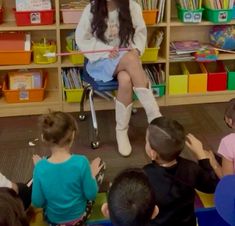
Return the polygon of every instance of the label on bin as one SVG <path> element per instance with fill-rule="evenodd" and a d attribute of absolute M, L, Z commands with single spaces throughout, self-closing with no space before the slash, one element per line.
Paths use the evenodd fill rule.
<path fill-rule="evenodd" d="M 184 15 L 184 22 L 192 22 L 193 18 L 193 16 L 191 12 L 189 11 L 187 12 L 185 12 Z"/>
<path fill-rule="evenodd" d="M 156 97 L 159 97 L 160 95 L 160 89 L 158 88 L 152 88 L 153 95 Z"/>
<path fill-rule="evenodd" d="M 30 13 L 30 20 L 31 24 L 40 24 L 41 22 L 41 13 L 39 12 L 34 12 Z"/>
<path fill-rule="evenodd" d="M 29 100 L 29 91 L 25 90 L 20 90 L 19 93 L 19 100 Z"/>
<path fill-rule="evenodd" d="M 194 12 L 193 15 L 193 22 L 198 23 L 196 22 L 201 22 L 202 14 L 201 12 Z"/>
<path fill-rule="evenodd" d="M 220 11 L 218 15 L 218 21 L 221 22 L 226 22 L 228 17 L 228 12 L 226 11 Z"/>

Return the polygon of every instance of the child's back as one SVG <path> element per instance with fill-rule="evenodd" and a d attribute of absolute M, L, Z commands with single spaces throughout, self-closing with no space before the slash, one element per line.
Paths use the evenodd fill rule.
<path fill-rule="evenodd" d="M 48 159 L 43 159 L 36 164 L 34 172 L 34 176 L 33 195 L 32 197 L 34 205 L 40 207 L 45 207 L 45 211 L 49 220 L 52 222 L 67 222 L 77 218 L 81 216 L 85 211 L 87 200 L 94 200 L 98 191 L 96 180 L 92 178 L 90 168 L 89 162 L 85 156 L 76 155 L 72 155 L 69 159 L 63 162 L 59 163 L 53 163 L 47 160 Z"/>
<path fill-rule="evenodd" d="M 152 163 L 145 166 L 144 169 L 147 174 L 155 192 L 156 200 L 160 210 L 159 214 L 152 222 L 153 225 L 169 226 L 196 226 L 196 219 L 194 213 L 194 209 L 195 189 L 208 193 L 213 193 L 217 185 L 218 179 L 213 170 L 208 159 L 203 154 L 202 150 L 198 150 L 198 164 L 192 161 L 179 157 L 179 155 L 185 144 L 185 136 L 183 127 L 175 121 L 164 118 L 160 118 L 153 121 L 149 127 L 147 134 L 147 138 L 146 151 L 153 161 Z M 190 134 L 189 138 L 192 143 L 192 149 L 203 149 L 195 143 L 194 136 L 193 138 Z"/>
<path fill-rule="evenodd" d="M 69 223 L 73 221 L 79 221 L 86 213 L 86 205 L 88 200 L 94 200 L 98 191 L 98 187 L 95 178 L 96 174 L 99 170 L 99 162 L 95 161 L 91 168 L 89 162 L 85 156 L 71 154 L 70 149 L 73 143 L 76 130 L 77 129 L 75 120 L 68 114 L 61 112 L 54 112 L 42 117 L 41 124 L 41 128 L 42 140 L 49 145 L 51 152 L 51 156 L 47 159 L 42 159 L 38 161 L 35 167 L 33 177 L 32 202 L 35 207 L 43 207 L 47 221 L 54 224 Z"/>

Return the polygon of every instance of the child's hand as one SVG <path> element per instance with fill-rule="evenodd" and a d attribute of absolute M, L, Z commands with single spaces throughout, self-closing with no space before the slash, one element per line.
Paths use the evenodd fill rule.
<path fill-rule="evenodd" d="M 91 167 L 92 177 L 93 175 L 94 179 L 99 172 L 103 166 L 103 164 L 100 165 L 101 161 L 101 158 L 98 157 L 96 158 L 92 161 L 90 165 Z"/>
<path fill-rule="evenodd" d="M 207 158 L 205 150 L 203 148 L 201 141 L 199 140 L 193 135 L 189 133 L 187 136 L 186 144 L 192 152 L 196 157 L 199 160 Z"/>
<path fill-rule="evenodd" d="M 33 155 L 33 157 L 32 157 L 34 165 L 36 165 L 36 163 L 42 159 L 39 155 Z"/>
<path fill-rule="evenodd" d="M 116 58 L 119 54 L 119 48 L 117 47 L 115 47 L 110 51 L 109 58 Z"/>

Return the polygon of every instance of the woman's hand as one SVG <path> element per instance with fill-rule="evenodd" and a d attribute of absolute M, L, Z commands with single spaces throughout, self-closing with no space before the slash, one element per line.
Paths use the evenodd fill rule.
<path fill-rule="evenodd" d="M 110 58 L 112 59 L 117 57 L 119 54 L 119 48 L 118 47 L 114 47 L 110 52 L 109 57 Z"/>
<path fill-rule="evenodd" d="M 192 152 L 198 160 L 200 160 L 208 158 L 204 149 L 203 150 L 203 146 L 200 140 L 199 140 L 193 135 L 189 133 L 187 136 L 186 144 L 188 147 Z"/>

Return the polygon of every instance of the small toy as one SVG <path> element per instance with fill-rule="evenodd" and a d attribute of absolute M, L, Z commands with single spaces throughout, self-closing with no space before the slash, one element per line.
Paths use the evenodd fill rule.
<path fill-rule="evenodd" d="M 195 57 L 195 61 L 202 62 L 210 62 L 218 60 L 218 56 L 219 52 L 217 49 L 213 48 L 204 48 L 206 49 L 201 49 L 194 54 Z"/>

